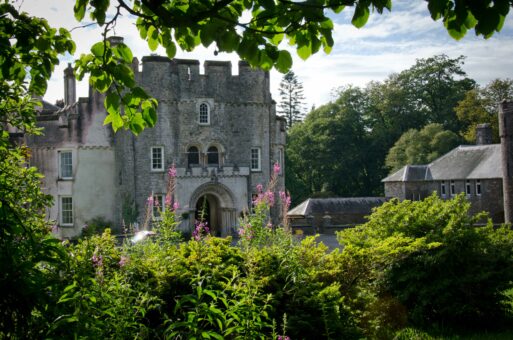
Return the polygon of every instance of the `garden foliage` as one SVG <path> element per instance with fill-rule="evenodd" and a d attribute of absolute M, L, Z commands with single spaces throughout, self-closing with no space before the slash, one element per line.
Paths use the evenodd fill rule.
<path fill-rule="evenodd" d="M 468 213 L 470 205 L 462 194 L 449 201 L 442 200 L 434 194 L 423 201 L 403 201 L 393 200 L 376 209 L 367 223 L 357 228 L 339 233 L 339 239 L 344 247 L 343 256 L 346 263 L 346 274 L 352 272 L 359 294 L 354 306 L 359 309 L 362 325 L 374 336 L 390 336 L 390 332 L 408 325 L 427 328 L 436 326 L 455 329 L 491 326 L 506 321 L 508 310 L 504 308 L 506 290 L 513 286 L 513 231 L 508 227 L 494 228 L 490 220 L 486 221 L 484 214 L 471 217 Z"/>

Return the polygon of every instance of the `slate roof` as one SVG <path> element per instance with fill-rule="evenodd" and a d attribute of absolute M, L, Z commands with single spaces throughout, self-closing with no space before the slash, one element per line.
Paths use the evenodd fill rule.
<path fill-rule="evenodd" d="M 292 217 L 304 217 L 310 215 L 321 214 L 350 213 L 366 215 L 370 213 L 373 207 L 379 206 L 387 200 L 383 197 L 357 197 L 353 198 L 312 198 L 308 199 L 289 211 L 287 216 Z"/>
<path fill-rule="evenodd" d="M 496 178 L 502 178 L 501 155 L 500 144 L 490 144 L 488 145 L 460 146 L 430 163 L 426 165 L 407 165 L 389 176 L 382 180 L 382 182 L 397 182 L 433 180 L 487 179 Z"/>

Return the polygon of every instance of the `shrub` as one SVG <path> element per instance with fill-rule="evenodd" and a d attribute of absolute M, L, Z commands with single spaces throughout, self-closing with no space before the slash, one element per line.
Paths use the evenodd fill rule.
<path fill-rule="evenodd" d="M 475 222 L 483 219 L 483 213 L 473 217 L 468 214 L 470 205 L 462 194 L 449 201 L 440 200 L 435 194 L 422 201 L 413 202 L 393 200 L 376 209 L 366 224 L 353 230 L 341 232 L 338 239 L 344 246 L 343 255 L 347 264 L 358 264 L 364 268 L 355 268 L 359 299 L 365 300 L 360 319 L 366 325 L 368 333 L 376 335 L 384 328 L 396 329 L 404 326 L 401 320 L 397 320 L 398 310 L 404 310 L 407 314 L 408 321 L 417 326 L 428 327 L 435 325 L 457 328 L 477 327 L 496 323 L 506 318 L 502 302 L 504 298 L 502 292 L 511 287 L 513 280 L 513 231 L 505 226 L 494 229 L 490 220 L 486 226 L 478 227 Z M 377 315 L 382 315 L 381 320 L 377 320 Z M 345 269 L 350 271 L 350 265 Z"/>
<path fill-rule="evenodd" d="M 91 220 L 86 222 L 86 225 L 83 227 L 81 235 L 83 237 L 90 237 L 94 235 L 102 235 L 106 228 L 107 229 L 112 229 L 113 225 L 112 222 L 106 220 L 105 218 L 101 217 L 96 217 Z"/>

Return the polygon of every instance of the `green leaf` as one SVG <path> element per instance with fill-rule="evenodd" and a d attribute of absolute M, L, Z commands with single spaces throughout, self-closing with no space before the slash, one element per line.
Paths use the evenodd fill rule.
<path fill-rule="evenodd" d="M 79 22 L 84 18 L 86 9 L 87 1 L 88 0 L 77 0 L 74 7 L 74 15 L 77 21 L 79 21 Z"/>
<path fill-rule="evenodd" d="M 115 80 L 130 88 L 136 85 L 135 84 L 134 74 L 131 68 L 124 64 L 117 64 L 112 71 Z"/>
<path fill-rule="evenodd" d="M 151 51 L 155 51 L 158 47 L 159 43 L 158 42 L 158 31 L 154 26 L 150 26 L 147 33 L 147 39 L 148 45 Z"/>
<path fill-rule="evenodd" d="M 177 49 L 175 43 L 171 41 L 166 48 L 166 55 L 171 59 L 175 57 Z"/>
<path fill-rule="evenodd" d="M 120 99 L 118 94 L 114 92 L 109 92 L 111 93 L 108 93 L 104 101 L 104 106 L 109 114 L 119 114 L 120 104 Z M 104 123 L 105 125 L 105 120 Z"/>
<path fill-rule="evenodd" d="M 91 48 L 91 52 L 94 56 L 99 57 L 103 57 L 105 49 L 105 46 L 103 41 L 102 41 L 94 44 Z"/>
<path fill-rule="evenodd" d="M 356 6 L 354 14 L 351 22 L 355 27 L 360 28 L 364 26 L 367 22 L 369 17 L 369 9 L 367 6 L 359 4 Z"/>
<path fill-rule="evenodd" d="M 133 55 L 131 50 L 128 46 L 123 43 L 121 43 L 112 48 L 114 55 L 129 64 L 131 63 L 133 59 Z"/>
<path fill-rule="evenodd" d="M 292 66 L 293 61 L 291 56 L 289 52 L 284 50 L 280 51 L 279 50 L 279 55 L 277 60 L 275 64 L 275 67 L 279 72 L 284 73 L 288 72 Z"/>
<path fill-rule="evenodd" d="M 305 45 L 300 47 L 297 49 L 298 56 L 302 59 L 305 60 L 310 56 L 312 51 L 311 52 L 311 48 L 309 45 Z"/>

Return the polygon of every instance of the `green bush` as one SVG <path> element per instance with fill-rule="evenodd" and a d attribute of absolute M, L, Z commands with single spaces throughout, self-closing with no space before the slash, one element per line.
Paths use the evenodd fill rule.
<path fill-rule="evenodd" d="M 507 227 L 494 228 L 490 222 L 485 226 L 476 226 L 476 221 L 483 221 L 484 215 L 472 216 L 468 214 L 470 205 L 462 194 L 449 201 L 439 199 L 435 194 L 422 201 L 417 202 L 392 200 L 376 210 L 365 225 L 339 234 L 348 273 L 356 272 L 357 292 L 361 304 L 356 303 L 352 306 L 361 310 L 360 321 L 365 324 L 369 335 L 389 337 L 396 329 L 404 328 L 406 320 L 416 326 L 427 328 L 437 325 L 457 329 L 489 326 L 505 320 L 504 297 L 503 292 L 513 286 L 513 231 Z M 404 313 L 407 319 L 401 318 Z M 355 268 L 355 263 L 361 267 Z"/>

